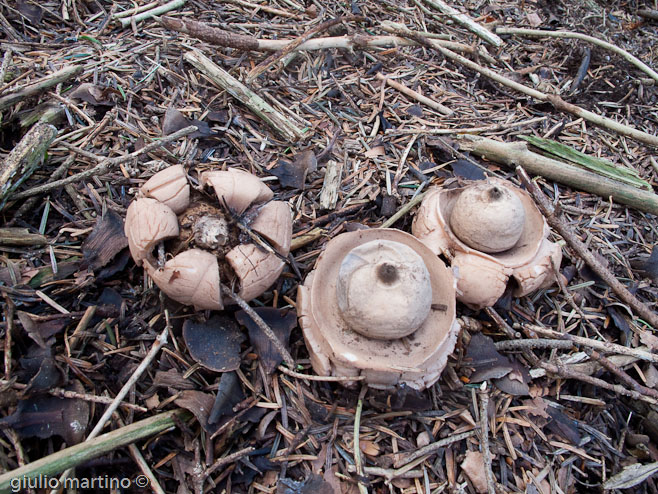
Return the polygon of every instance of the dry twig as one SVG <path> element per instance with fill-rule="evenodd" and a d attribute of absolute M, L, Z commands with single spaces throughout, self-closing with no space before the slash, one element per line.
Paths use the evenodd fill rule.
<path fill-rule="evenodd" d="M 505 34 L 535 37 L 547 37 L 569 39 L 576 39 L 588 42 L 611 51 L 619 55 L 656 81 L 658 82 L 658 74 L 651 68 L 636 57 L 621 48 L 617 46 L 597 38 L 579 33 L 567 31 L 552 31 L 516 28 L 497 27 L 496 32 L 499 34 Z"/>
<path fill-rule="evenodd" d="M 613 291 L 653 328 L 658 329 L 658 315 L 649 308 L 634 295 L 593 255 L 581 240 L 577 238 L 571 227 L 556 213 L 552 205 L 547 199 L 536 184 L 530 178 L 522 167 L 517 167 L 516 171 L 519 178 L 533 197 L 550 226 L 554 228 L 574 251 L 611 287 Z"/>
<path fill-rule="evenodd" d="M 62 187 L 68 184 L 77 182 L 90 177 L 104 174 L 113 168 L 123 163 L 128 162 L 141 155 L 152 151 L 180 138 L 190 134 L 198 130 L 196 126 L 192 125 L 184 128 L 170 135 L 148 144 L 142 148 L 126 155 L 114 158 L 103 158 L 90 154 L 94 159 L 98 161 L 97 165 L 87 170 L 65 178 L 34 187 L 22 192 L 14 194 L 9 198 L 12 200 L 18 200 L 51 191 Z"/>
<path fill-rule="evenodd" d="M 283 343 L 278 338 L 273 331 L 261 317 L 251 307 L 247 302 L 225 285 L 221 284 L 221 290 L 222 294 L 234 300 L 240 307 L 254 322 L 265 335 L 270 340 L 285 362 L 289 367 L 294 368 L 295 365 L 294 360 Z"/>
<path fill-rule="evenodd" d="M 556 95 L 549 95 L 514 81 L 476 63 L 442 46 L 435 40 L 405 30 L 396 32 L 400 36 L 410 38 L 424 45 L 435 49 L 448 58 L 497 82 L 536 99 L 550 102 L 557 110 L 569 113 L 622 135 L 630 137 L 640 142 L 658 148 L 658 137 L 639 130 L 606 117 L 601 116 L 572 104 L 566 102 Z"/>
<path fill-rule="evenodd" d="M 479 432 L 480 440 L 480 445 L 484 460 L 485 472 L 488 494 L 496 494 L 496 486 L 495 479 L 492 468 L 492 459 L 489 444 L 489 414 L 488 409 L 489 397 L 486 380 L 477 392 L 480 399 L 480 405 L 479 409 L 480 419 L 480 428 Z"/>

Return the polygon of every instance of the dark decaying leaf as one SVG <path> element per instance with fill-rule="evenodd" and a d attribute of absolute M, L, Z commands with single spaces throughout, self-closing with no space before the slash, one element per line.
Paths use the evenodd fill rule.
<path fill-rule="evenodd" d="M 584 263 L 579 270 L 579 275 L 586 281 L 593 281 L 597 283 L 602 283 L 603 281 L 599 275 L 590 268 L 588 264 Z M 609 263 L 607 259 L 599 253 L 595 251 L 592 251 L 592 255 L 605 267 L 609 267 Z"/>
<path fill-rule="evenodd" d="M 319 475 L 312 473 L 308 478 L 303 481 L 296 481 L 288 478 L 280 479 L 277 485 L 277 494 L 334 494 L 334 488 Z"/>
<path fill-rule="evenodd" d="M 397 210 L 397 200 L 395 196 L 384 193 L 381 197 L 381 201 L 380 216 L 388 218 L 394 214 Z"/>
<path fill-rule="evenodd" d="M 66 319 L 54 319 L 46 321 L 38 321 L 33 315 L 23 311 L 17 311 L 16 314 L 23 328 L 31 339 L 41 347 L 45 348 L 53 342 L 49 341 L 50 337 L 62 331 L 69 321 Z"/>
<path fill-rule="evenodd" d="M 481 382 L 486 380 L 502 378 L 514 369 L 508 358 L 497 351 L 491 338 L 480 333 L 474 333 L 472 337 L 466 353 L 466 365 L 475 368 L 475 372 L 470 377 L 471 382 Z"/>
<path fill-rule="evenodd" d="M 188 136 L 191 138 L 199 138 L 211 136 L 213 134 L 207 122 L 189 119 L 184 116 L 182 112 L 173 108 L 169 108 L 166 112 L 162 125 L 162 132 L 164 137 L 191 125 L 195 125 L 199 129 Z"/>
<path fill-rule="evenodd" d="M 206 115 L 206 119 L 212 122 L 216 122 L 222 124 L 220 125 L 225 125 L 228 121 L 230 116 L 228 110 L 220 110 L 216 111 L 211 111 Z"/>
<path fill-rule="evenodd" d="M 654 283 L 658 284 L 658 245 L 655 245 L 652 250 L 651 255 L 647 258 L 639 259 L 631 262 L 631 266 L 640 274 L 645 277 L 651 279 Z"/>
<path fill-rule="evenodd" d="M 186 390 L 181 393 L 181 395 L 173 401 L 176 405 L 189 411 L 195 416 L 202 427 L 207 431 L 209 430 L 208 418 L 212 409 L 214 400 L 213 396 L 210 394 L 195 390 Z"/>
<path fill-rule="evenodd" d="M 101 281 L 123 271 L 131 258 L 129 250 L 125 249 L 119 253 L 119 255 L 114 258 L 112 262 L 111 262 L 96 273 L 95 277 L 97 281 Z"/>
<path fill-rule="evenodd" d="M 406 112 L 410 115 L 417 117 L 422 117 L 423 115 L 423 110 L 421 106 L 419 105 L 410 105 L 406 110 Z"/>
<path fill-rule="evenodd" d="M 315 154 L 312 150 L 307 150 L 299 153 L 295 156 L 292 162 L 280 160 L 278 166 L 270 170 L 270 173 L 278 178 L 281 186 L 296 189 L 303 189 L 307 174 L 317 170 L 317 158 Z"/>
<path fill-rule="evenodd" d="M 62 372 L 56 364 L 54 358 L 50 357 L 47 357 L 42 360 L 37 374 L 32 377 L 24 391 L 25 395 L 30 394 L 44 392 L 59 385 L 62 381 Z"/>
<path fill-rule="evenodd" d="M 244 338 L 235 320 L 227 316 L 217 315 L 203 323 L 197 323 L 187 319 L 183 326 L 183 337 L 193 359 L 208 369 L 220 372 L 225 372 L 237 369 L 240 364 L 240 345 Z"/>
<path fill-rule="evenodd" d="M 262 455 L 258 456 L 250 456 L 249 460 L 251 469 L 244 469 L 242 474 L 234 474 L 231 478 L 231 483 L 234 485 L 245 484 L 250 486 L 257 475 L 261 475 L 263 472 L 276 470 L 280 470 L 280 465 L 274 462 L 270 461 L 267 455 Z"/>
<path fill-rule="evenodd" d="M 41 347 L 36 345 L 32 345 L 28 349 L 19 359 L 19 363 L 21 368 L 19 379 L 21 382 L 25 382 L 35 376 L 39 370 L 42 361 L 46 358 L 52 358 L 52 348 L 47 346 L 45 347 Z"/>
<path fill-rule="evenodd" d="M 486 176 L 482 169 L 481 169 L 470 161 L 462 159 L 458 159 L 451 164 L 452 169 L 455 176 L 459 176 L 468 180 L 482 180 L 486 178 Z"/>
<path fill-rule="evenodd" d="M 105 287 L 96 302 L 96 306 L 102 306 L 108 309 L 115 308 L 118 315 L 120 310 L 123 303 L 123 298 L 119 292 L 114 289 L 110 287 Z"/>
<path fill-rule="evenodd" d="M 123 221 L 120 215 L 112 210 L 108 210 L 97 222 L 93 230 L 84 242 L 82 246 L 83 256 L 88 266 L 95 271 L 109 263 L 119 252 L 128 246 L 128 241 L 124 231 Z"/>
<path fill-rule="evenodd" d="M 62 382 L 62 374 L 60 370 L 57 366 L 53 357 L 51 346 L 41 347 L 37 345 L 32 345 L 19 360 L 21 371 L 17 374 L 20 382 L 28 382 L 27 386 L 23 391 L 24 395 L 27 395 L 46 391 L 53 387 L 59 386 Z"/>
<path fill-rule="evenodd" d="M 43 9 L 35 2 L 29 2 L 25 0 L 17 0 L 16 7 L 21 14 L 30 21 L 33 26 L 38 26 L 42 19 L 43 13 Z"/>
<path fill-rule="evenodd" d="M 433 404 L 428 394 L 414 389 L 404 384 L 396 386 L 395 393 L 391 396 L 390 403 L 391 410 L 395 411 L 400 410 L 423 411 L 432 409 Z"/>
<path fill-rule="evenodd" d="M 79 443 L 84 437 L 89 418 L 89 404 L 84 400 L 60 398 L 47 395 L 38 395 L 20 401 L 15 413 L 1 420 L 0 423 L 11 426 L 22 438 L 31 437 L 48 438 L 54 435 L 61 436 L 70 445 Z M 84 393 L 84 387 L 76 380 L 68 389 L 79 393 Z"/>
<path fill-rule="evenodd" d="M 91 83 L 83 83 L 70 93 L 69 97 L 75 99 L 79 99 L 93 105 L 105 105 L 103 106 L 113 105 L 112 96 L 118 92 L 114 89 L 109 87 L 101 87 Z"/>
<path fill-rule="evenodd" d="M 501 378 L 493 380 L 493 383 L 502 391 L 511 395 L 518 396 L 524 396 L 529 395 L 529 391 L 528 382 L 530 382 L 530 375 L 526 368 L 523 366 L 515 359 L 509 359 L 513 369 L 511 372 Z"/>
<path fill-rule="evenodd" d="M 262 362 L 264 370 L 269 374 L 275 370 L 282 361 L 282 358 L 270 340 L 247 314 L 243 311 L 238 311 L 235 315 L 236 320 L 242 325 L 247 327 L 250 340 Z M 259 316 L 269 325 L 279 340 L 288 348 L 288 342 L 292 329 L 297 326 L 297 316 L 295 311 L 286 309 L 282 310 L 270 307 L 260 307 L 254 309 Z"/>
<path fill-rule="evenodd" d="M 213 406 L 208 419 L 208 424 L 216 424 L 224 416 L 229 416 L 233 415 L 233 407 L 244 399 L 244 395 L 240 385 L 239 378 L 235 372 L 226 372 L 221 375 L 217 393 Z"/>
<path fill-rule="evenodd" d="M 559 410 L 553 407 L 548 407 L 546 411 L 552 420 L 546 425 L 549 429 L 571 443 L 571 444 L 578 445 L 580 444 L 581 438 L 576 422 Z"/>
<path fill-rule="evenodd" d="M 390 121 L 385 118 L 384 113 L 383 111 L 379 111 L 378 115 L 380 119 L 380 133 L 385 134 L 387 130 L 396 128 L 390 122 Z"/>
<path fill-rule="evenodd" d="M 617 328 L 619 329 L 621 342 L 625 345 L 633 337 L 634 333 L 629 324 L 628 318 L 623 315 L 616 307 L 612 305 L 607 305 L 606 310 L 610 316 L 614 323 Z"/>

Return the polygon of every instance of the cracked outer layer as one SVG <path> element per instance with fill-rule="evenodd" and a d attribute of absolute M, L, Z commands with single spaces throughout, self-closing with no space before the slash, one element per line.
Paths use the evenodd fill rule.
<path fill-rule="evenodd" d="M 129 248 L 132 256 L 137 265 L 141 265 L 144 260 L 151 256 L 151 252 L 160 241 L 178 236 L 179 232 L 177 217 L 170 207 L 154 199 L 146 198 L 139 198 L 130 204 L 127 211 L 125 225 L 125 232 L 128 239 Z"/>
<path fill-rule="evenodd" d="M 145 268 L 158 287 L 172 299 L 187 305 L 194 305 L 196 309 L 210 309 L 221 310 L 224 304 L 233 300 L 222 300 L 220 289 L 220 271 L 217 257 L 211 252 L 198 248 L 183 251 L 159 268 L 153 251 L 161 241 L 178 236 L 180 230 L 176 214 L 184 213 L 190 204 L 190 188 L 183 166 L 175 165 L 155 174 L 141 187 L 137 199 L 132 202 L 127 211 L 125 229 L 132 257 L 138 265 L 144 264 Z M 236 169 L 231 169 L 224 171 L 213 171 L 201 173 L 201 183 L 212 185 L 221 201 L 236 213 L 241 213 L 253 205 L 261 208 L 254 211 L 256 215 L 251 224 L 251 229 L 268 241 L 276 253 L 251 243 L 238 245 L 225 254 L 226 260 L 233 269 L 240 283 L 239 295 L 247 301 L 259 296 L 275 282 L 284 268 L 283 259 L 289 254 L 292 231 L 292 220 L 289 207 L 285 202 L 271 201 L 273 194 L 271 190 L 252 174 Z M 201 243 L 202 247 L 208 247 L 212 242 Z"/>
<path fill-rule="evenodd" d="M 417 389 L 422 389 L 433 384 L 439 377 L 455 344 L 460 326 L 455 317 L 455 282 L 451 272 L 438 257 L 411 235 L 395 229 L 370 229 L 341 234 L 328 242 L 315 267 L 298 290 L 297 305 L 301 326 L 314 370 L 318 375 L 353 376 L 363 375 L 368 386 L 379 388 L 387 388 L 403 383 Z M 340 267 L 348 254 L 359 246 L 375 240 L 383 240 L 408 246 L 422 259 L 430 276 L 431 296 L 431 309 L 428 316 L 414 332 L 404 338 L 386 339 L 372 338 L 353 330 L 342 316 L 339 306 L 337 288 Z M 379 305 L 374 305 L 371 310 L 376 312 Z"/>
<path fill-rule="evenodd" d="M 522 296 L 554 283 L 555 275 L 552 268 L 551 259 L 559 266 L 562 258 L 561 247 L 548 240 L 550 229 L 531 198 L 526 192 L 506 181 L 490 177 L 486 182 L 505 189 L 515 194 L 521 202 L 525 213 L 522 231 L 517 242 L 510 249 L 496 253 L 486 253 L 471 247 L 459 239 L 450 226 L 453 212 L 462 193 L 469 187 L 481 187 L 483 182 L 479 181 L 462 188 L 448 189 L 432 188 L 423 200 L 412 225 L 412 233 L 437 255 L 444 255 L 453 259 L 451 263 L 457 279 L 457 299 L 475 310 L 494 305 L 504 292 L 511 276 L 517 282 L 512 294 Z"/>

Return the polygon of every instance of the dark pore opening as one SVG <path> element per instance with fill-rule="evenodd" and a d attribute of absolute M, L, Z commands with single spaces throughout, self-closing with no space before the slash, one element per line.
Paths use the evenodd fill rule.
<path fill-rule="evenodd" d="M 491 201 L 496 201 L 500 199 L 503 195 L 503 192 L 499 187 L 495 186 L 490 189 L 488 194 Z"/>
<path fill-rule="evenodd" d="M 398 278 L 398 273 L 397 269 L 394 265 L 387 263 L 383 263 L 378 266 L 377 270 L 377 274 L 380 280 L 384 283 L 389 285 L 395 282 Z"/>

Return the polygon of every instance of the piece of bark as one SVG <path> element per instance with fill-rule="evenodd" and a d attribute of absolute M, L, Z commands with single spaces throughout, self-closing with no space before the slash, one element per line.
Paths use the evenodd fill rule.
<path fill-rule="evenodd" d="M 264 39 L 238 34 L 214 27 L 207 24 L 186 19 L 176 19 L 169 17 L 164 17 L 157 19 L 165 28 L 182 33 L 218 46 L 233 48 L 245 51 L 277 51 L 282 50 L 291 43 L 289 39 Z M 352 50 L 384 47 L 413 46 L 419 44 L 415 41 L 396 36 L 352 34 L 354 35 L 334 36 L 310 39 L 295 47 L 294 52 L 303 51 L 315 51 L 335 48 Z M 437 43 L 452 50 L 470 54 L 474 53 L 474 48 L 466 44 L 438 39 L 433 39 Z"/>
<path fill-rule="evenodd" d="M 321 209 L 335 209 L 338 199 L 338 191 L 340 187 L 342 176 L 342 163 L 334 160 L 329 160 L 326 165 L 325 174 L 323 185 L 320 195 L 319 201 Z"/>
<path fill-rule="evenodd" d="M 57 134 L 57 129 L 52 125 L 43 123 L 39 123 L 31 128 L 7 156 L 0 166 L 0 209 L 2 209 L 10 195 L 16 188 L 28 178 L 39 165 L 45 153 Z"/>
<path fill-rule="evenodd" d="M 393 88 L 413 99 L 435 110 L 444 115 L 450 116 L 454 113 L 451 109 L 434 100 L 419 93 L 398 82 L 393 80 L 386 76 L 378 72 L 377 78 Z"/>
<path fill-rule="evenodd" d="M 204 55 L 198 49 L 186 52 L 184 58 L 216 84 L 242 103 L 263 120 L 286 141 L 295 142 L 302 137 L 303 132 L 295 125 L 263 99 Z"/>
<path fill-rule="evenodd" d="M 637 14 L 642 17 L 658 21 L 658 10 L 650 9 L 642 9 L 637 11 Z"/>
<path fill-rule="evenodd" d="M 658 195 L 599 175 L 594 173 L 530 151 L 524 142 L 505 143 L 479 136 L 469 135 L 460 135 L 455 138 L 461 151 L 469 151 L 494 162 L 513 168 L 519 165 L 529 172 L 563 184 L 601 196 L 606 200 L 611 197 L 618 202 L 655 215 L 658 215 Z"/>
<path fill-rule="evenodd" d="M 4 228 L 0 228 L 0 245 L 10 245 L 33 246 L 45 245 L 48 241 L 44 235 L 30 233 L 27 228 L 6 227 Z"/>
<path fill-rule="evenodd" d="M 441 0 L 423 0 L 425 4 L 438 10 L 447 16 L 455 22 L 463 26 L 487 42 L 496 47 L 503 45 L 503 40 L 498 36 L 484 27 L 479 25 L 475 21 L 465 14 L 461 13 L 451 6 Z"/>
<path fill-rule="evenodd" d="M 51 74 L 38 81 L 15 92 L 6 95 L 0 98 L 0 111 L 12 106 L 26 98 L 33 96 L 45 90 L 69 79 L 82 72 L 83 66 L 68 66 Z"/>

